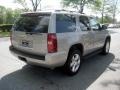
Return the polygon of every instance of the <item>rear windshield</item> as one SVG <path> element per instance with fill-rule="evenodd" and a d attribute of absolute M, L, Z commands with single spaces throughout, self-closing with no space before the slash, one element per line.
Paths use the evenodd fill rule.
<path fill-rule="evenodd" d="M 49 23 L 50 15 L 31 15 L 33 16 L 29 15 L 21 15 L 15 22 L 14 26 L 13 27 L 15 31 L 29 32 L 40 33 L 47 33 L 48 31 Z"/>

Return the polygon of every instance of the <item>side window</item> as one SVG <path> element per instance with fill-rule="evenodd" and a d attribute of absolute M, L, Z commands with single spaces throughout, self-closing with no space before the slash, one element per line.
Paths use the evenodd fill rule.
<path fill-rule="evenodd" d="M 79 19 L 79 25 L 82 31 L 89 31 L 90 29 L 89 21 L 87 17 L 85 16 L 80 16 Z"/>
<path fill-rule="evenodd" d="M 99 26 L 100 27 L 96 20 L 97 19 L 91 18 L 90 19 L 90 23 L 91 29 L 95 30 L 99 30 Z"/>
<path fill-rule="evenodd" d="M 76 17 L 74 15 L 62 14 L 56 14 L 56 31 L 57 33 L 70 32 L 74 32 L 76 29 Z"/>

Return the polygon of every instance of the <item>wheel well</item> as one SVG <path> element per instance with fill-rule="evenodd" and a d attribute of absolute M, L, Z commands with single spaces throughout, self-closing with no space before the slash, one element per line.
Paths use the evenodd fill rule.
<path fill-rule="evenodd" d="M 82 44 L 75 44 L 74 46 L 73 44 L 69 50 L 69 53 L 73 50 L 77 49 L 81 52 L 82 56 L 84 52 L 84 48 Z"/>

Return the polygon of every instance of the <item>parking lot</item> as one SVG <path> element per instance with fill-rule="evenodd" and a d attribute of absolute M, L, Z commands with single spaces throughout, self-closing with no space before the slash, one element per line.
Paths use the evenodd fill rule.
<path fill-rule="evenodd" d="M 103 56 L 99 54 L 84 60 L 80 70 L 78 74 L 72 77 L 67 76 L 62 73 L 60 69 L 51 70 L 42 68 L 40 67 L 34 67 L 27 65 L 23 62 L 19 60 L 13 56 L 11 54 L 9 51 L 9 47 L 10 43 L 9 38 L 1 38 L 0 41 L 0 90 L 87 90 L 120 90 L 120 30 L 119 32 L 120 29 L 115 29 L 117 30 L 110 30 L 112 38 L 110 54 L 106 55 L 108 56 Z"/>

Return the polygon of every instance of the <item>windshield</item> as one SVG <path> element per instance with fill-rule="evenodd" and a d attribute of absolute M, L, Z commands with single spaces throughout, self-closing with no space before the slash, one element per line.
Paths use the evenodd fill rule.
<path fill-rule="evenodd" d="M 28 16 L 24 15 L 26 16 L 22 16 L 17 19 L 15 23 L 13 28 L 14 28 L 15 31 L 29 32 L 42 33 L 47 33 L 48 31 L 49 22 L 50 16 L 42 16 L 44 15 L 40 16 L 41 15 L 37 16 Z"/>

